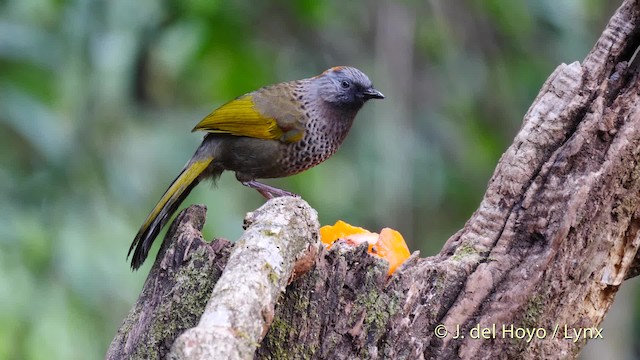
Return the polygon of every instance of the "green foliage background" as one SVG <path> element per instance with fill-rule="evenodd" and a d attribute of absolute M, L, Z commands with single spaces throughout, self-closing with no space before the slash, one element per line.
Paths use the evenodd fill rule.
<path fill-rule="evenodd" d="M 0 0 L 0 285 L 0 359 L 100 359 L 140 289 L 151 262 L 132 274 L 124 257 L 138 226 L 198 145 L 202 136 L 188 131 L 211 110 L 238 95 L 270 83 L 312 76 L 333 65 L 353 65 L 365 71 L 388 99 L 367 103 L 342 149 L 329 162 L 297 176 L 269 182 L 302 195 L 318 211 L 323 225 L 341 219 L 376 231 L 383 227 L 393 227 L 405 234 L 411 248 L 427 255 L 436 253 L 444 241 L 458 229 L 476 208 L 495 165 L 519 128 L 522 117 L 544 81 L 557 65 L 583 59 L 617 5 L 605 0 L 369 1 L 247 1 L 185 0 L 181 1 L 123 0 Z M 239 237 L 244 213 L 264 203 L 261 197 L 226 174 L 215 189 L 206 184 L 199 186 L 184 204 L 206 203 L 209 210 L 205 236 Z"/>

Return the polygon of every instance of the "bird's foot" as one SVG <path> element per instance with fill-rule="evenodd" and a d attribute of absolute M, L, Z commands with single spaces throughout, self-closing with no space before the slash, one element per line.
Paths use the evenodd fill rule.
<path fill-rule="evenodd" d="M 242 181 L 241 183 L 246 186 L 254 189 L 257 191 L 267 199 L 278 197 L 287 196 L 300 197 L 297 194 L 275 187 L 253 180 L 249 181 Z"/>

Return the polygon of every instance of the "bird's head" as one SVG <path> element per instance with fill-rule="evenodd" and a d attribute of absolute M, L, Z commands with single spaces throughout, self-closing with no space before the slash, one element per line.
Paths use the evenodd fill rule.
<path fill-rule="evenodd" d="M 343 108 L 358 109 L 369 99 L 383 99 L 384 95 L 373 87 L 369 78 L 362 72 L 356 68 L 344 66 L 338 66 L 329 69 L 313 79 L 318 84 L 318 93 L 322 100 L 335 106 Z"/>

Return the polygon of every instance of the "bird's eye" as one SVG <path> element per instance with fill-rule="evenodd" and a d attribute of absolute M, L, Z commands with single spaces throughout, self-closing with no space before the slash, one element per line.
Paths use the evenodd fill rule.
<path fill-rule="evenodd" d="M 342 88 L 346 89 L 350 87 L 350 82 L 349 82 L 345 80 L 344 79 L 341 83 Z"/>

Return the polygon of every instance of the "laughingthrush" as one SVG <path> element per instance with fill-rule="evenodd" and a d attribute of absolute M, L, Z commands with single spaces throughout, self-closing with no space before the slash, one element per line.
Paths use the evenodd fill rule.
<path fill-rule="evenodd" d="M 267 198 L 293 194 L 259 182 L 254 179 L 284 177 L 299 173 L 318 164 L 334 154 L 347 135 L 357 113 L 368 99 L 383 99 L 384 95 L 372 87 L 372 83 L 364 73 L 352 67 L 339 66 L 330 69 L 315 77 L 267 86 L 239 97 L 225 104 L 205 117 L 192 129 L 207 132 L 201 145 L 149 214 L 132 242 L 129 252 L 133 251 L 132 268 L 138 269 L 145 260 L 156 236 L 191 190 L 201 181 L 208 178 L 217 179 L 224 170 L 234 171 L 238 180 L 244 185 L 255 189 Z"/>

